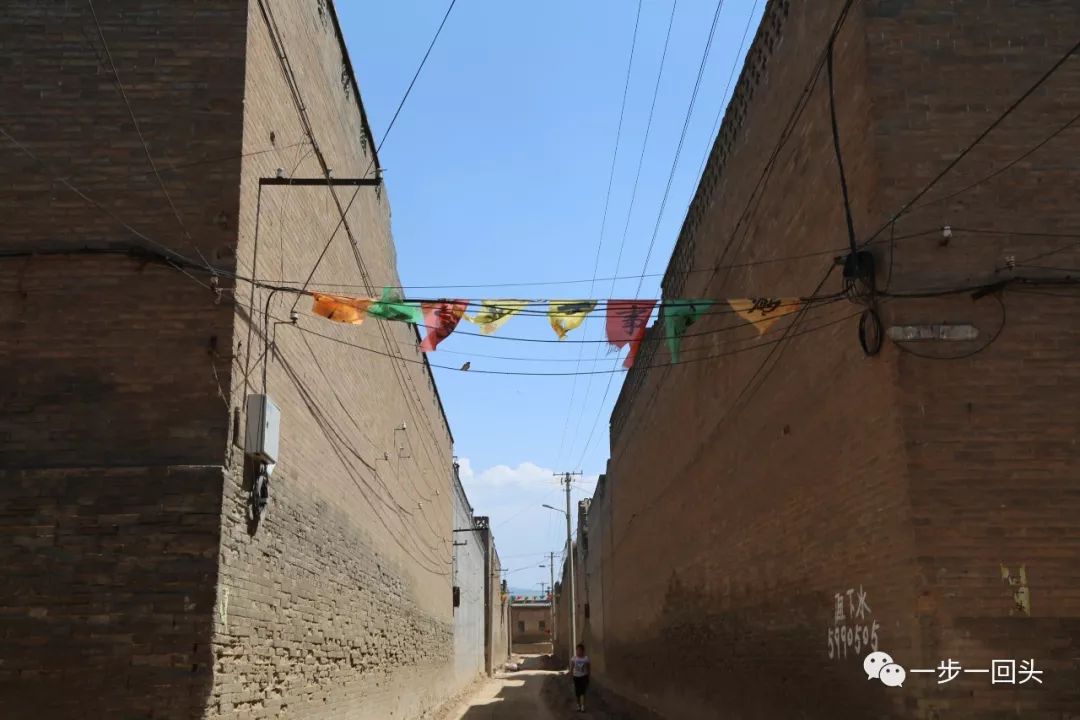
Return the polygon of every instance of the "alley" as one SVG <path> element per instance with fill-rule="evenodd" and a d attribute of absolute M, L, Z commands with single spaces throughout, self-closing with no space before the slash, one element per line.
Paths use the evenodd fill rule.
<path fill-rule="evenodd" d="M 545 656 L 533 655 L 523 657 L 522 669 L 515 671 L 504 671 L 480 685 L 474 693 L 443 720 L 505 720 L 527 718 L 539 720 L 554 720 L 555 716 L 545 704 L 545 686 L 560 673 L 545 669 Z"/>

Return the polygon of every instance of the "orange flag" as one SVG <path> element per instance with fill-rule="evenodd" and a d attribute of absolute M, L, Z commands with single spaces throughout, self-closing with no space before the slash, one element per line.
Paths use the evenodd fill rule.
<path fill-rule="evenodd" d="M 425 302 L 421 304 L 426 331 L 426 335 L 419 348 L 424 352 L 431 352 L 435 350 L 438 344 L 452 333 L 460 321 L 467 307 L 467 300 L 441 300 L 436 302 Z"/>
<path fill-rule="evenodd" d="M 631 350 L 624 362 L 624 367 L 628 368 L 632 367 L 645 332 L 648 321 L 656 300 L 608 300 L 606 330 L 609 343 L 613 346 L 619 348 L 629 344 Z"/>
<path fill-rule="evenodd" d="M 314 301 L 313 312 L 318 315 L 334 321 L 358 325 L 362 323 L 367 315 L 368 308 L 375 302 L 375 298 L 353 298 L 313 293 Z"/>
<path fill-rule="evenodd" d="M 728 303 L 734 312 L 748 322 L 754 324 L 760 335 L 765 333 L 780 317 L 798 311 L 802 304 L 800 298 L 750 298 L 746 299 L 729 299 Z"/>

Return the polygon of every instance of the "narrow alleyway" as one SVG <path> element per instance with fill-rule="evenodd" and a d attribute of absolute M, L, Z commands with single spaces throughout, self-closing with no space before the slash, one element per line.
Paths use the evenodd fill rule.
<path fill-rule="evenodd" d="M 537 655 L 522 656 L 521 669 L 517 671 L 503 672 L 483 684 L 453 712 L 446 716 L 445 720 L 504 720 L 519 719 L 554 720 L 554 716 L 547 708 L 543 691 L 548 678 L 558 674 L 554 671 L 545 670 L 545 656 Z"/>
<path fill-rule="evenodd" d="M 588 718 L 592 720 L 639 720 L 628 715 L 613 711 L 594 696 L 590 698 L 589 709 L 583 714 L 577 713 L 571 694 L 571 687 L 561 671 L 548 670 L 548 656 L 540 655 L 514 656 L 521 663 L 520 670 L 501 673 L 480 685 L 472 694 L 439 720 L 561 720 L 565 718 Z M 650 716 L 647 720 L 656 720 Z"/>

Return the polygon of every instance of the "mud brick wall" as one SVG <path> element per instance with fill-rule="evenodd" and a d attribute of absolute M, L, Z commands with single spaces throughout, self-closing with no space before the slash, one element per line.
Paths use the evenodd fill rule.
<path fill-rule="evenodd" d="M 976 342 L 919 344 L 911 350 L 936 357 L 976 354 L 948 362 L 907 355 L 887 341 L 879 357 L 864 358 L 856 337 L 856 307 L 846 302 L 812 307 L 785 343 L 743 350 L 781 337 L 785 321 L 763 336 L 721 314 L 705 318 L 683 344 L 685 359 L 724 354 L 721 359 L 630 373 L 612 416 L 611 460 L 606 488 L 590 511 L 591 589 L 601 585 L 589 632 L 603 642 L 596 680 L 667 716 L 691 718 L 734 717 L 1061 718 L 1080 706 L 1078 678 L 1077 452 L 1075 292 L 1051 297 L 1008 290 L 998 299 L 965 295 L 920 301 L 887 299 L 880 304 L 884 324 L 971 323 L 981 332 Z M 1077 132 L 1065 131 L 1043 149 L 1005 167 L 1073 117 L 1080 61 L 1073 59 L 892 228 L 886 222 L 1073 45 L 1080 9 L 1073 3 L 872 1 L 854 3 L 835 43 L 837 112 L 856 234 L 876 256 L 878 286 L 895 292 L 993 282 L 1010 255 L 1021 261 L 1076 241 L 1027 233 L 1077 233 Z M 665 298 L 809 295 L 847 242 L 823 71 L 770 173 L 762 175 L 817 61 L 843 2 L 770 1 L 665 278 Z M 1046 685 L 1002 686 L 974 673 L 939 687 L 935 675 L 913 675 L 898 689 L 866 681 L 860 662 L 872 637 L 907 668 L 932 668 L 950 656 L 970 668 L 988 668 L 992 659 L 1034 659 L 1046 672 Z M 668 352 L 654 334 L 642 349 L 638 365 L 666 362 Z M 1076 267 L 1074 250 L 1052 254 L 1036 265 Z M 812 253 L 820 256 L 760 264 L 755 262 Z M 836 271 L 820 292 L 840 290 Z M 1000 169 L 998 176 L 969 190 L 967 186 Z M 1058 273 L 1027 266 L 1017 274 Z"/>

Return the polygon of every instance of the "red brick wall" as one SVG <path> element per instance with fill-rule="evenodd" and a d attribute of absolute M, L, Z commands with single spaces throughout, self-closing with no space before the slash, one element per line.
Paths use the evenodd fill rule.
<path fill-rule="evenodd" d="M 863 358 L 852 319 L 791 339 L 770 360 L 753 391 L 736 400 L 769 354 L 770 345 L 717 359 L 630 374 L 612 417 L 612 457 L 605 491 L 590 510 L 590 588 L 602 582 L 600 616 L 590 624 L 599 681 L 669 716 L 687 718 L 804 716 L 986 717 L 990 713 L 1053 718 L 1079 703 L 1075 693 L 1077 499 L 1069 484 L 1077 468 L 1071 444 L 1078 418 L 1069 403 L 1076 339 L 1067 328 L 1074 301 L 1008 293 L 1008 326 L 991 348 L 965 361 L 937 362 L 900 354 L 890 343 L 876 359 Z M 856 231 L 864 240 L 1075 43 L 1077 9 L 1071 3 L 945 2 L 856 2 L 836 41 L 837 109 Z M 823 74 L 762 192 L 725 254 L 724 249 L 843 4 L 771 2 L 664 282 L 667 296 L 809 295 L 846 239 Z M 942 226 L 1076 231 L 1076 173 L 1067 160 L 1079 143 L 1075 132 L 996 180 L 949 203 L 908 215 L 897 223 L 897 237 Z M 1033 658 L 1058 678 L 1053 686 L 1004 688 L 974 674 L 940 690 L 933 676 L 910 675 L 902 690 L 871 683 L 859 671 L 864 650 L 829 657 L 835 594 L 856 596 L 865 591 L 880 645 L 906 667 L 934 667 L 949 655 L 971 667 L 988 667 L 991 658 Z M 945 247 L 937 234 L 897 242 L 890 288 L 895 291 L 987 281 L 1002 254 L 1031 255 L 1070 241 L 964 233 Z M 929 197 L 962 188 L 1038 142 L 1077 110 L 1068 95 L 1080 66 L 1074 61 Z M 939 356 L 974 350 L 1001 322 L 998 303 L 961 296 L 941 300 L 885 302 L 884 323 L 972 322 L 983 340 L 915 348 Z M 684 359 L 724 353 L 781 337 L 745 327 L 684 341 Z M 1010 614 L 1013 589 L 1001 581 L 1001 563 L 1015 573 L 1025 563 L 1032 594 L 1032 616 Z M 858 311 L 846 302 L 811 309 L 799 327 L 805 330 Z M 823 256 L 709 272 L 710 268 L 820 251 Z M 727 315 L 713 315 L 692 329 L 696 334 L 734 324 Z M 888 276 L 887 243 L 873 245 L 882 287 Z M 645 364 L 669 359 L 663 347 L 643 350 Z M 821 292 L 840 289 L 835 273 Z"/>
<path fill-rule="evenodd" d="M 211 684 L 210 635 L 219 528 L 222 449 L 226 441 L 229 413 L 219 388 L 228 388 L 227 354 L 233 313 L 207 290 L 171 268 L 119 255 L 84 256 L 0 257 L 0 564 L 5 570 L 0 599 L 0 690 L 5 718 L 198 717 Z M 164 245 L 229 267 L 235 243 L 246 16 L 241 3 L 97 2 L 102 29 L 144 136 L 192 242 L 187 239 L 149 168 L 141 143 L 116 86 L 87 3 L 7 2 L 0 30 L 0 126 L 49 166 L 45 169 L 0 137 L 0 215 L 4 216 L 0 253 L 48 252 L 85 247 L 121 249 L 140 242 L 116 218 Z M 57 178 L 66 178 L 116 216 L 112 218 L 67 189 Z"/>

